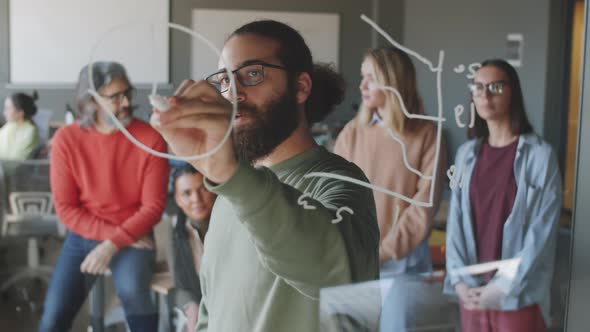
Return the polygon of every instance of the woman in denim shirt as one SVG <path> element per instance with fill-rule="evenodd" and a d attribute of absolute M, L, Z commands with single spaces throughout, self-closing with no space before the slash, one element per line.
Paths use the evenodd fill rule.
<path fill-rule="evenodd" d="M 550 289 L 553 274 L 558 223 L 561 207 L 561 179 L 555 154 L 550 146 L 534 133 L 525 113 L 522 93 L 518 76 L 513 67 L 503 60 L 488 60 L 483 63 L 469 86 L 477 113 L 475 125 L 468 133 L 470 140 L 459 148 L 455 161 L 458 184 L 452 183 L 452 195 L 447 227 L 447 248 L 446 254 L 448 275 L 445 281 L 445 293 L 459 296 L 463 331 L 505 331 L 545 331 L 549 323 Z M 514 274 L 509 273 L 475 276 L 452 273 L 456 269 L 469 265 L 510 258 L 521 258 L 520 263 Z"/>

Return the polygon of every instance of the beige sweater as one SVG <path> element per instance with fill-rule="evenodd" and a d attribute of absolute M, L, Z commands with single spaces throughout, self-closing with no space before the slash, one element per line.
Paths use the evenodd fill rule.
<path fill-rule="evenodd" d="M 361 124 L 356 117 L 347 124 L 338 137 L 335 145 L 334 152 L 355 163 L 362 169 L 373 185 L 384 188 L 414 200 L 426 203 L 430 202 L 431 180 L 422 178 L 416 173 L 409 170 L 404 163 L 401 145 L 391 137 L 394 132 L 378 124 L 371 125 Z M 432 207 L 422 207 L 411 204 L 401 199 L 378 191 L 374 191 L 380 234 L 380 260 L 406 258 L 429 234 L 432 222 L 440 203 L 444 180 L 444 170 L 446 166 L 446 148 L 441 136 L 437 175 Z M 427 177 L 433 175 L 437 137 L 437 128 L 434 123 L 425 121 L 416 131 L 406 133 L 399 138 L 405 143 L 408 163 L 413 169 Z M 396 206 L 399 206 L 399 217 L 395 229 L 393 229 Z"/>

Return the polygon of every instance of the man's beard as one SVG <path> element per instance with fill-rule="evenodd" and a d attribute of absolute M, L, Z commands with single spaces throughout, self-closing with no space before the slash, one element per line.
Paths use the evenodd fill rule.
<path fill-rule="evenodd" d="M 117 118 L 120 123 L 125 127 L 133 120 L 132 113 L 132 107 L 125 107 L 117 110 L 114 114 Z M 103 124 L 110 128 L 114 130 L 119 130 L 111 116 L 99 110 L 99 115 Z M 120 114 L 124 114 L 124 116 L 120 118 Z"/>
<path fill-rule="evenodd" d="M 281 97 L 267 102 L 262 107 L 258 108 L 254 105 L 244 104 L 239 105 L 239 111 L 242 116 L 246 116 L 251 118 L 250 123 L 246 123 L 241 129 L 234 128 L 233 137 L 235 148 L 238 158 L 251 164 L 269 155 L 275 148 L 289 137 L 298 126 L 298 113 L 294 90 L 289 87 L 287 92 Z"/>

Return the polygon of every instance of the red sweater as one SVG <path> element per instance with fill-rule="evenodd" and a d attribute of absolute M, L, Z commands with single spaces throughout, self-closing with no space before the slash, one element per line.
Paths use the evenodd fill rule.
<path fill-rule="evenodd" d="M 159 221 L 165 205 L 169 167 L 167 160 L 153 156 L 136 147 L 120 132 L 104 135 L 92 128 L 85 129 L 74 123 L 58 130 L 52 142 L 50 168 L 51 185 L 56 211 L 61 222 L 71 231 L 85 238 L 100 241 L 109 239 L 119 248 L 126 247 L 151 231 L 153 226 Z M 130 133 L 141 142 L 155 150 L 166 152 L 166 144 L 159 134 L 144 122 L 135 119 L 127 128 Z"/>

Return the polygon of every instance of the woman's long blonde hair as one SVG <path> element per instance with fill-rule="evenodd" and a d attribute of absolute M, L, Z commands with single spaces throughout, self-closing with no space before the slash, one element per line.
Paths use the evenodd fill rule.
<path fill-rule="evenodd" d="M 399 49 L 394 47 L 369 49 L 365 55 L 364 59 L 370 60 L 373 64 L 374 72 L 373 74 L 376 81 L 380 86 L 388 86 L 398 90 L 409 113 L 414 114 L 424 114 L 422 101 L 417 90 L 416 74 L 414 66 L 410 58 L 406 53 Z M 390 91 L 384 90 L 385 98 L 385 109 L 390 110 L 382 115 L 385 126 L 394 130 L 399 133 L 403 133 L 407 129 L 411 130 L 416 128 L 419 122 L 417 119 L 412 119 L 408 118 L 403 114 L 402 109 L 395 94 Z M 369 124 L 377 110 L 369 108 L 361 104 L 357 118 L 360 123 L 365 125 Z"/>

